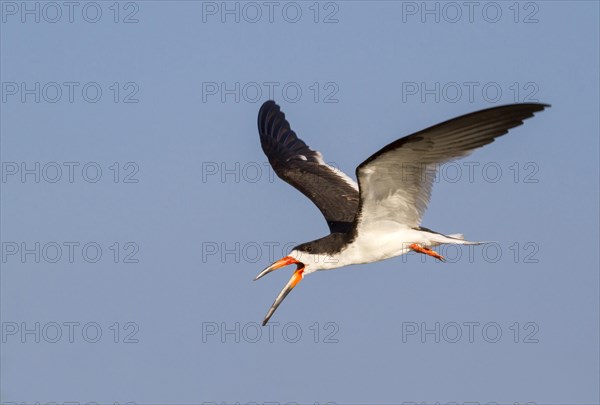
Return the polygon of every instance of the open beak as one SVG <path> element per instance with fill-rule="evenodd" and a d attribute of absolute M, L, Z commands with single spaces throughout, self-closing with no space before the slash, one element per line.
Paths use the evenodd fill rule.
<path fill-rule="evenodd" d="M 254 282 L 255 281 L 261 278 L 267 274 L 280 268 L 292 264 L 297 264 L 298 270 L 300 267 L 304 267 L 304 264 L 298 261 L 291 256 L 287 256 L 277 261 L 265 269 L 254 278 Z"/>
<path fill-rule="evenodd" d="M 286 256 L 265 269 L 258 275 L 256 276 L 254 280 L 258 280 L 265 275 L 273 271 L 290 264 L 296 264 L 297 268 L 288 282 L 279 294 L 270 308 L 262 323 L 263 326 L 265 326 L 283 300 L 302 279 L 305 266 L 303 263 L 289 256 Z"/>

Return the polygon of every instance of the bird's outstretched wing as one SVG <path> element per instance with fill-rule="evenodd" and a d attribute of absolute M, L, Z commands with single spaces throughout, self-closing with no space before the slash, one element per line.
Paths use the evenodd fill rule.
<path fill-rule="evenodd" d="M 320 153 L 312 150 L 294 133 L 279 106 L 273 101 L 269 100 L 262 105 L 258 115 L 258 127 L 262 148 L 275 172 L 282 179 L 297 189 L 310 199 L 319 209 L 325 218 L 332 233 L 348 231 L 351 227 L 359 205 L 359 196 L 358 187 L 354 181 L 341 171 L 325 163 Z"/>
<path fill-rule="evenodd" d="M 430 198 L 433 182 L 439 165 L 466 156 L 476 149 L 492 142 L 496 138 L 505 134 L 512 128 L 522 124 L 526 120 L 549 105 L 530 103 L 501 106 L 483 110 L 458 117 L 402 138 L 386 146 L 374 154 L 357 167 L 356 174 L 360 188 L 360 203 L 355 226 L 360 227 L 383 220 L 390 220 L 414 227 L 419 225 Z"/>

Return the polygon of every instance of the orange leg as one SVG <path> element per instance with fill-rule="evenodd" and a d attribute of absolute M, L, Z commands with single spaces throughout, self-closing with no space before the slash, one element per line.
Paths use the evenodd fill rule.
<path fill-rule="evenodd" d="M 446 262 L 445 258 L 436 252 L 428 248 L 422 246 L 418 244 L 414 243 L 409 246 L 409 248 L 416 252 L 428 255 L 433 257 L 443 262 Z"/>

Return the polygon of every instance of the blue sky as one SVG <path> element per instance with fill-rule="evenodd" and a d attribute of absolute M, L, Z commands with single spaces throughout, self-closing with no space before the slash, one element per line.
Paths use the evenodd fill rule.
<path fill-rule="evenodd" d="M 75 4 L 2 1 L 0 72 L 2 85 L 0 158 L 1 162 L 1 403 L 236 403 L 476 403 L 599 404 L 599 161 L 598 2 L 581 1 L 441 3 L 374 1 L 235 3 L 189 1 L 79 2 Z M 354 167 L 390 141 L 461 114 L 512 102 L 537 101 L 553 105 L 495 143 L 458 162 L 443 167 L 422 225 L 446 233 L 463 232 L 469 239 L 496 241 L 486 247 L 440 249 L 451 260 L 445 264 L 414 254 L 386 261 L 314 274 L 304 280 L 279 308 L 269 329 L 257 326 L 291 273 L 288 268 L 252 283 L 257 273 L 296 244 L 326 235 L 328 229 L 314 205 L 270 172 L 258 140 L 256 116 L 261 103 L 272 96 L 281 105 L 297 134 L 337 167 L 354 177 Z"/>

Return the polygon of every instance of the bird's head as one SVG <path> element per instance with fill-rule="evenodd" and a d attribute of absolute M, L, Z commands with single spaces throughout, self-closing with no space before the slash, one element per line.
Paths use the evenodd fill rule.
<path fill-rule="evenodd" d="M 293 248 L 288 255 L 270 265 L 255 277 L 255 281 L 272 272 L 280 268 L 290 265 L 295 264 L 296 268 L 291 278 L 278 295 L 263 321 L 263 327 L 267 323 L 278 307 L 285 298 L 298 283 L 302 280 L 304 276 L 318 270 L 338 267 L 334 256 L 322 250 L 323 243 L 316 243 L 322 240 L 304 243 Z"/>

